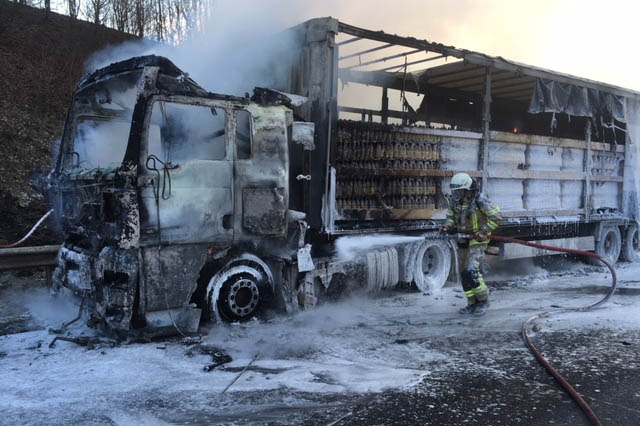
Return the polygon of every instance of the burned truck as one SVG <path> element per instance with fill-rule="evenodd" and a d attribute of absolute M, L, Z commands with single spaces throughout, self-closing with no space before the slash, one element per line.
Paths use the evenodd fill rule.
<path fill-rule="evenodd" d="M 251 96 L 237 97 L 207 92 L 166 58 L 151 56 L 133 58 L 96 71 L 80 83 L 72 100 L 51 185 L 57 218 L 65 238 L 54 277 L 55 284 L 67 287 L 91 300 L 91 323 L 119 331 L 168 329 L 183 332 L 196 331 L 201 320 L 236 321 L 251 318 L 267 306 L 290 312 L 306 308 L 353 285 L 376 291 L 409 282 L 424 291 L 441 288 L 449 278 L 456 279 L 456 245 L 437 236 L 447 210 L 449 177 L 458 172 L 469 173 L 503 212 L 502 234 L 564 247 L 593 250 L 615 262 L 621 254 L 628 261 L 640 260 L 636 166 L 640 136 L 640 93 L 444 45 L 350 26 L 329 17 L 308 21 L 278 36 L 293 41 L 263 66 L 276 75 L 271 88 L 256 88 Z M 333 257 L 334 243 L 341 236 L 388 234 L 404 238 L 382 239 L 352 260 Z M 502 260 L 549 254 L 503 243 L 491 248 Z"/>

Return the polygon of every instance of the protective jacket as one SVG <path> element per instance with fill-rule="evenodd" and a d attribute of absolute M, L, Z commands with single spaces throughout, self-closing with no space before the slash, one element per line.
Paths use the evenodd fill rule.
<path fill-rule="evenodd" d="M 486 236 L 497 228 L 502 220 L 502 215 L 499 208 L 491 203 L 487 198 L 478 192 L 470 203 L 464 198 L 460 200 L 448 210 L 447 217 L 446 226 L 461 233 L 470 234 L 482 234 Z M 488 244 L 489 240 L 479 241 L 472 239 L 468 245 L 472 246 Z"/>

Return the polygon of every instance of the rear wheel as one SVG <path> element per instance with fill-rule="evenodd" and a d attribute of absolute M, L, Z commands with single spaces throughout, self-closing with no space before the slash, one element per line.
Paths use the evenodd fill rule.
<path fill-rule="evenodd" d="M 596 242 L 595 247 L 595 253 L 609 261 L 610 263 L 615 264 L 617 261 L 620 255 L 622 243 L 621 233 L 618 227 L 610 225 L 605 227 L 602 231 L 599 241 Z M 589 258 L 591 263 L 598 266 L 602 266 L 601 262 L 593 258 Z"/>
<path fill-rule="evenodd" d="M 426 240 L 417 252 L 417 258 L 415 274 L 414 276 L 416 285 L 420 291 L 427 291 L 441 289 L 444 285 L 448 277 L 451 264 L 451 255 L 450 249 L 447 244 L 440 240 Z"/>
<path fill-rule="evenodd" d="M 622 251 L 622 256 L 626 261 L 631 262 L 640 262 L 640 232 L 637 224 L 633 224 L 627 228 L 624 238 L 623 242 Z"/>

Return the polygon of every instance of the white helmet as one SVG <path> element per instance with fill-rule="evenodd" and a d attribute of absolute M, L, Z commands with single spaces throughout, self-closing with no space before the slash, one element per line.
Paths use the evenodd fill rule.
<path fill-rule="evenodd" d="M 470 190 L 472 189 L 473 181 L 471 177 L 466 173 L 456 173 L 452 178 L 450 182 L 450 189 L 452 192 L 454 191 L 463 189 Z"/>

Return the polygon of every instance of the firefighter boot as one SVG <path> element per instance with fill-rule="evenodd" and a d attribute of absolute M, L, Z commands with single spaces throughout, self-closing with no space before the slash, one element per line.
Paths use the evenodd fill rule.
<path fill-rule="evenodd" d="M 489 302 L 487 301 L 478 301 L 474 307 L 473 312 L 474 316 L 480 316 L 485 315 L 487 311 L 489 306 Z"/>
<path fill-rule="evenodd" d="M 461 314 L 473 314 L 476 308 L 476 297 L 472 297 L 467 299 L 468 303 L 466 307 L 460 309 L 459 312 Z"/>

